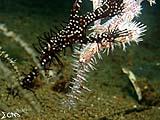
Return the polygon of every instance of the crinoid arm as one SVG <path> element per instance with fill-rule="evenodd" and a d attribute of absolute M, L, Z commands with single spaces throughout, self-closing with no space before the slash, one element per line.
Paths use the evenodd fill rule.
<path fill-rule="evenodd" d="M 24 89 L 30 90 L 34 88 L 35 86 L 35 77 L 36 79 L 39 74 L 39 71 L 37 67 L 33 67 L 30 73 L 26 75 L 25 76 L 21 81 L 18 82 L 20 82 L 20 86 Z"/>

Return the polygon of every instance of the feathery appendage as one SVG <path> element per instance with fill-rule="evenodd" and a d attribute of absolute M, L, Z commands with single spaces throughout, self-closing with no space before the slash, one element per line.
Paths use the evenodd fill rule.
<path fill-rule="evenodd" d="M 95 55 L 97 54 L 100 59 L 102 59 L 100 53 L 107 50 L 108 55 L 111 49 L 113 51 L 115 46 L 122 46 L 123 50 L 125 50 L 127 42 L 130 46 L 130 42 L 135 42 L 137 43 L 142 40 L 141 36 L 143 36 L 143 34 L 146 30 L 146 26 L 142 24 L 139 22 L 130 22 L 132 21 L 134 17 L 138 16 L 139 13 L 140 15 L 141 6 L 134 0 L 127 0 L 124 5 L 125 7 L 124 12 L 120 16 L 116 16 L 111 19 L 105 23 L 101 25 L 100 26 L 100 22 L 96 22 L 94 27 L 94 32 L 91 33 L 87 38 L 92 40 L 89 40 L 96 43 L 89 43 L 88 45 L 81 47 L 83 48 L 79 51 L 76 50 L 79 55 L 75 61 L 75 63 L 73 64 L 75 72 L 75 76 L 72 81 L 71 92 L 68 96 L 69 96 L 68 105 L 70 101 L 72 106 L 72 104 L 76 104 L 74 102 L 75 99 L 79 99 L 84 83 L 84 81 L 86 81 L 85 75 L 90 71 L 90 69 L 94 70 L 94 65 L 97 64 L 97 59 L 96 61 Z"/>
<path fill-rule="evenodd" d="M 89 43 L 88 45 L 84 45 L 81 50 L 75 49 L 74 57 L 75 57 L 73 65 L 73 68 L 75 76 L 72 79 L 70 89 L 71 87 L 71 91 L 68 95 L 67 93 L 68 99 L 66 103 L 69 105 L 75 104 L 75 100 L 81 99 L 80 98 L 83 89 L 90 91 L 87 87 L 84 86 L 85 82 L 87 82 L 86 77 L 87 73 L 91 71 L 89 70 L 94 70 L 97 68 L 93 67 L 97 64 L 96 55 L 97 54 L 99 59 L 102 59 L 101 54 L 102 51 L 106 51 L 107 49 L 107 55 L 111 49 L 113 51 L 115 46 L 122 46 L 124 51 L 126 47 L 127 42 L 130 46 L 130 42 L 137 42 L 141 41 L 140 36 L 141 38 L 141 34 L 145 31 L 145 26 L 138 24 L 140 23 L 137 24 L 133 22 L 125 26 L 127 27 L 123 27 L 123 30 L 119 31 L 116 27 L 115 30 L 110 30 L 105 33 L 100 34 L 102 35 L 96 34 L 93 38 L 99 41 L 94 43 Z"/>
<path fill-rule="evenodd" d="M 74 52 L 72 56 L 74 59 L 73 63 L 72 64 L 73 72 L 75 76 L 73 76 L 71 81 L 69 85 L 71 86 L 69 86 L 70 90 L 71 91 L 66 94 L 67 98 L 67 99 L 64 100 L 63 103 L 65 105 L 69 107 L 70 108 L 76 103 L 75 100 L 81 100 L 80 97 L 81 97 L 80 94 L 82 93 L 82 89 L 84 91 L 90 91 L 85 85 L 84 87 L 84 83 L 87 82 L 86 77 L 87 73 L 91 70 L 89 69 L 94 69 L 96 68 L 92 67 L 92 63 L 85 65 L 86 66 L 82 65 L 85 63 L 81 63 L 79 60 L 79 56 L 81 52 L 80 48 L 79 47 L 75 47 L 74 50 Z M 82 47 L 82 48 L 86 46 L 87 45 L 84 45 L 80 47 Z"/>

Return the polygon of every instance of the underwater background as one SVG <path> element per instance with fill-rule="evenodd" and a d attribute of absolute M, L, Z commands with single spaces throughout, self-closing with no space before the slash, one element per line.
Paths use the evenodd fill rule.
<path fill-rule="evenodd" d="M 70 51 L 65 57 L 63 55 L 64 69 L 57 77 L 53 77 L 49 82 L 40 83 L 41 87 L 36 90 L 36 95 L 39 100 L 37 100 L 33 94 L 27 91 L 25 93 L 29 100 L 22 99 L 24 98 L 8 96 L 6 90 L 7 86 L 15 82 L 10 77 L 6 77 L 4 72 L 0 69 L 0 117 L 2 116 L 1 111 L 10 112 L 19 112 L 21 116 L 17 118 L 13 117 L 12 119 L 27 120 L 125 120 L 160 120 L 160 1 L 156 0 L 157 4 L 151 7 L 150 7 L 148 2 L 143 2 L 143 6 L 142 15 L 137 19 L 147 25 L 147 31 L 143 37 L 144 40 L 137 45 L 132 42 L 132 45 L 127 47 L 126 52 L 119 48 L 117 48 L 108 56 L 103 53 L 103 60 L 98 60 L 98 65 L 96 65 L 97 70 L 90 72 L 88 78 L 87 87 L 91 89 L 91 92 L 86 92 L 81 101 L 77 101 L 76 107 L 69 109 L 59 101 L 64 97 L 64 93 L 56 89 L 57 81 L 64 81 L 71 78 L 71 68 L 70 64 L 72 60 Z M 55 26 L 59 26 L 64 21 L 68 21 L 72 4 L 72 0 L 40 0 L 36 1 L 30 0 L 0 0 L 0 24 L 5 24 L 9 31 L 13 31 L 21 37 L 33 49 L 33 44 L 38 45 L 38 41 L 36 37 L 42 34 Z M 26 53 L 16 42 L 0 33 L 0 45 L 12 58 L 16 59 L 16 63 L 22 73 L 31 70 L 30 65 L 34 65 L 34 63 L 30 57 Z M 123 73 L 122 69 L 123 67 L 127 68 L 133 72 L 137 78 L 141 87 L 145 92 L 146 86 L 150 88 L 145 95 L 146 99 L 141 103 L 137 102 L 137 97 L 134 89 L 127 75 Z M 84 0 L 81 12 L 82 15 L 87 11 L 91 11 L 92 5 L 89 0 Z M 37 109 L 41 111 L 39 112 L 33 109 L 33 105 Z M 34 103 L 30 105 L 32 100 Z"/>

